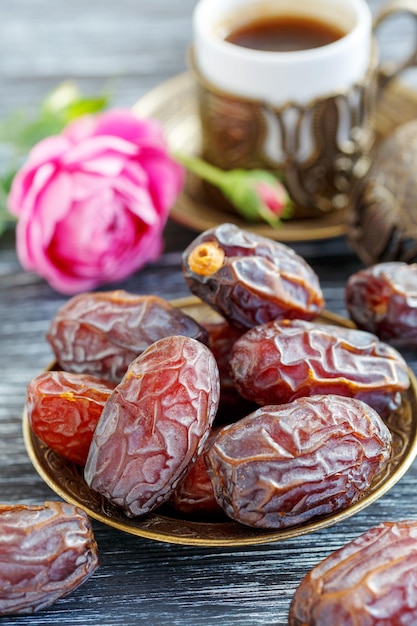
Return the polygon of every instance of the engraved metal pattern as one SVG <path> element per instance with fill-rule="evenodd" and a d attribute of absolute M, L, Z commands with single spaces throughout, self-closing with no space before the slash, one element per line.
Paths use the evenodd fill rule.
<path fill-rule="evenodd" d="M 376 152 L 373 164 L 360 192 L 357 205 L 353 207 L 349 222 L 348 239 L 360 258 L 368 265 L 384 261 L 403 261 L 409 263 L 417 263 L 417 179 L 415 175 L 417 164 L 417 122 L 411 121 L 401 126 L 382 142 Z"/>
<path fill-rule="evenodd" d="M 82 468 L 64 459 L 41 442 L 32 432 L 25 412 L 23 418 L 23 430 L 26 449 L 37 472 L 55 493 L 66 501 L 80 506 L 93 518 L 127 533 L 161 541 L 191 545 L 234 546 L 259 544 L 281 540 L 309 533 L 334 524 L 347 518 L 362 510 L 386 493 L 405 473 L 417 455 L 417 381 L 410 370 L 411 387 L 402 397 L 402 405 L 385 420 L 393 436 L 392 452 L 389 463 L 374 479 L 371 486 L 358 502 L 334 514 L 315 519 L 303 525 L 278 531 L 274 530 L 268 531 L 250 528 L 223 517 L 203 520 L 182 516 L 162 507 L 142 517 L 130 518 L 100 495 L 89 488 L 84 480 Z M 194 296 L 173 302 L 200 321 L 212 315 L 211 311 Z M 316 320 L 323 322 L 352 327 L 352 322 L 326 311 Z"/>
<path fill-rule="evenodd" d="M 191 52 L 190 61 L 198 86 L 198 101 L 202 130 L 202 157 L 222 169 L 243 168 L 247 169 L 260 168 L 276 171 L 284 175 L 287 188 L 296 206 L 296 217 L 302 217 L 325 214 L 335 210 L 345 209 L 354 200 L 359 181 L 363 179 L 369 169 L 375 138 L 374 128 L 378 84 L 377 61 L 373 58 L 366 76 L 348 90 L 332 94 L 325 98 L 313 100 L 304 106 L 290 101 L 281 107 L 275 107 L 263 102 L 234 96 L 219 90 L 202 77 L 195 66 Z"/>
<path fill-rule="evenodd" d="M 321 240 L 345 235 L 348 228 L 347 220 L 348 210 L 340 210 L 313 216 L 285 220 L 278 228 L 274 228 L 263 222 L 248 223 L 228 206 L 224 206 L 224 200 L 210 193 L 197 177 L 188 173 L 183 191 L 171 211 L 170 216 L 175 221 L 199 232 L 206 230 L 226 221 L 234 223 L 243 228 L 249 228 L 256 233 L 284 242 L 293 242 Z M 162 124 L 169 144 L 172 150 L 191 154 L 201 155 L 201 127 L 197 104 L 197 87 L 192 72 L 185 72 L 156 87 L 137 102 L 134 109 L 138 115 L 157 118 Z M 414 92 L 397 81 L 393 81 L 382 91 L 377 103 L 376 118 L 377 145 L 400 125 L 416 118 L 416 97 Z"/>

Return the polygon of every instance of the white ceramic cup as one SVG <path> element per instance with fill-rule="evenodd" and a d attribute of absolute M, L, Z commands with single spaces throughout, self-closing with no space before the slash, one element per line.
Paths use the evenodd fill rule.
<path fill-rule="evenodd" d="M 198 87 L 198 98 L 202 135 L 202 157 L 223 169 L 262 167 L 282 174 L 297 208 L 296 216 L 312 216 L 346 208 L 354 202 L 359 185 L 369 168 L 375 143 L 375 111 L 382 89 L 405 68 L 417 64 L 417 43 L 411 56 L 401 64 L 385 64 L 384 68 L 379 63 L 375 32 L 379 24 L 396 13 L 406 12 L 417 19 L 417 0 L 388 0 L 374 21 L 366 0 L 199 0 L 193 14 L 194 33 L 190 61 Z M 266 51 L 247 48 L 225 40 L 230 33 L 257 20 L 279 16 L 297 16 L 326 23 L 345 33 L 342 37 L 320 47 L 293 51 Z"/>
<path fill-rule="evenodd" d="M 305 104 L 313 99 L 347 89 L 364 77 L 370 63 L 372 43 L 372 17 L 367 1 L 361 0 L 200 0 L 195 9 L 193 17 L 194 40 L 194 59 L 197 69 L 206 80 L 219 89 L 238 96 L 266 101 L 275 107 L 290 101 Z M 343 37 L 327 45 L 307 50 L 299 50 L 288 52 L 275 52 L 249 49 L 224 41 L 230 31 L 261 17 L 288 15 L 299 16 L 316 19 L 337 27 L 347 34 Z"/>

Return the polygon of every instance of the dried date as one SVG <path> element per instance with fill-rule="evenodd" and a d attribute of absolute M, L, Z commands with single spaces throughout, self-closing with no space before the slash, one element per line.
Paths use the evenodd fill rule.
<path fill-rule="evenodd" d="M 317 275 L 302 257 L 285 245 L 226 223 L 204 232 L 195 239 L 184 251 L 182 259 L 182 266 L 185 279 L 191 291 L 228 320 L 230 324 L 244 329 L 276 319 L 289 318 L 313 319 L 324 307 L 324 300 Z"/>
<path fill-rule="evenodd" d="M 416 577 L 417 561 L 417 522 L 413 520 L 405 520 L 397 522 L 385 522 L 367 531 L 332 554 L 312 569 L 301 582 L 294 595 L 289 614 L 289 626 L 352 626 L 356 625 L 379 626 L 413 625 L 417 623 L 417 581 Z"/>
<path fill-rule="evenodd" d="M 43 505 L 12 505 L 0 504 L 0 615 L 12 615 L 33 613 L 49 607 L 57 600 L 73 591 L 88 579 L 98 567 L 98 552 L 90 522 L 86 514 L 76 506 L 58 502 L 47 502 Z"/>
<path fill-rule="evenodd" d="M 115 383 L 86 374 L 80 374 L 62 371 L 46 371 L 32 379 L 27 388 L 27 399 L 26 404 L 28 420 L 33 432 L 49 447 L 67 459 L 81 465 L 85 464 L 92 437 L 105 403 L 115 387 Z"/>
<path fill-rule="evenodd" d="M 128 516 L 141 515 L 157 507 L 168 498 L 201 453 L 215 416 L 219 400 L 219 372 L 214 356 L 207 346 L 191 338 L 180 336 L 173 336 L 157 341 L 131 363 L 125 375 L 108 400 L 97 425 L 90 448 L 85 469 L 86 482 L 94 489 L 122 508 Z"/>
<path fill-rule="evenodd" d="M 182 335 L 192 337 L 204 343 L 208 342 L 207 331 L 191 317 L 165 300 L 156 296 L 144 296 L 132 294 L 121 290 L 116 291 L 85 293 L 73 297 L 59 309 L 52 320 L 47 333 L 47 339 L 51 346 L 60 367 L 65 370 L 81 373 L 87 373 L 119 382 L 131 361 L 158 339 L 171 335 Z"/>
<path fill-rule="evenodd" d="M 190 470 L 169 498 L 168 503 L 173 509 L 187 515 L 194 515 L 198 514 L 211 515 L 216 514 L 222 511 L 214 495 L 212 484 L 207 472 L 207 468 L 205 460 L 205 454 L 211 446 L 218 432 L 219 428 L 213 428 L 210 433 L 205 444 L 204 449 Z"/>
<path fill-rule="evenodd" d="M 220 398 L 219 405 L 215 421 L 216 425 L 228 423 L 235 421 L 246 415 L 257 408 L 256 405 L 245 398 L 237 391 L 232 378 L 230 368 L 230 357 L 232 348 L 236 340 L 241 337 L 244 331 L 232 326 L 225 320 L 219 316 L 219 319 L 202 323 L 208 332 L 209 338 L 209 346 L 215 357 L 219 369 L 220 379 Z"/>
<path fill-rule="evenodd" d="M 396 409 L 401 403 L 401 392 L 407 389 L 410 383 L 407 365 L 402 356 L 392 347 L 379 340 L 375 335 L 360 330 L 300 320 L 283 320 L 256 327 L 246 332 L 233 346 L 230 364 L 236 387 L 243 396 L 261 405 L 289 402 L 298 397 L 329 393 L 358 398 L 368 403 L 383 416 Z"/>
<path fill-rule="evenodd" d="M 321 395 L 308 398 L 300 398 L 284 405 L 263 407 L 234 424 L 222 428 L 206 454 L 207 470 L 212 483 L 216 499 L 227 515 L 240 523 L 257 528 L 284 528 L 301 524 L 315 517 L 333 513 L 357 501 L 369 486 L 373 478 L 387 463 L 391 448 L 391 434 L 377 412 L 360 400 L 332 395 Z"/>
<path fill-rule="evenodd" d="M 417 347 L 417 264 L 408 264 L 401 262 L 389 262 L 375 265 L 371 267 L 361 270 L 350 276 L 346 284 L 345 291 L 346 307 L 351 318 L 359 328 L 374 333 L 380 338 L 396 346 Z"/>

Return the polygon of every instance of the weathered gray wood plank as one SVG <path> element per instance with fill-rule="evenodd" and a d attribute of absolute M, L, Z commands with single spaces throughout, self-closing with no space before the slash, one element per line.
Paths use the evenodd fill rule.
<path fill-rule="evenodd" d="M 269 626 L 286 624 L 289 605 L 295 588 L 308 569 L 333 550 L 379 521 L 416 516 L 417 467 L 416 463 L 391 491 L 363 512 L 330 529 L 285 542 L 233 549 L 170 545 L 126 535 L 98 523 L 94 527 L 101 554 L 101 567 L 91 580 L 69 597 L 58 602 L 49 610 L 34 616 L 0 619 L 3 625 L 127 626 L 140 624 L 166 626 Z M 19 107 L 33 104 L 63 79 L 75 78 L 86 92 L 94 93 L 108 85 L 114 88 L 114 103 L 129 106 L 148 90 L 185 69 L 185 55 L 191 34 L 191 13 L 196 0 L 70 0 L 0 0 L 0 117 Z M 50 362 L 51 352 L 44 338 L 50 319 L 64 299 L 35 276 L 22 272 L 16 259 L 11 238 L 2 238 L 0 244 L 0 501 L 38 503 L 55 496 L 37 475 L 27 456 L 21 432 L 21 418 L 27 382 Z M 142 293 L 156 293 L 168 298 L 189 295 L 180 270 L 180 252 L 193 234 L 171 224 L 167 234 L 167 252 L 161 259 L 119 286 Z M 313 246 L 302 249 L 309 254 L 323 286 L 329 310 L 345 315 L 343 289 L 346 277 L 360 265 L 348 254 L 335 254 L 335 246 Z M 392 58 L 404 51 L 404 29 L 394 28 L 383 35 L 384 56 Z M 417 373 L 417 355 L 408 355 L 410 365 Z M 411 72 L 409 81 L 417 87 L 417 77 Z M 382 2 L 372 0 L 371 5 L 375 10 Z"/>

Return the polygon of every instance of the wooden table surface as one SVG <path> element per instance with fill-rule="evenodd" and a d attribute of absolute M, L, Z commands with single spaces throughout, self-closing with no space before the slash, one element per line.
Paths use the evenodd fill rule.
<path fill-rule="evenodd" d="M 401 480 L 385 495 L 358 514 L 334 526 L 298 538 L 260 545 L 229 548 L 170 544 L 125 534 L 96 521 L 93 525 L 100 552 L 101 567 L 85 585 L 44 612 L 28 617 L 0 617 L 0 624 L 26 625 L 111 626 L 145 625 L 174 626 L 246 626 L 286 624 L 289 605 L 296 586 L 309 569 L 335 549 L 380 521 L 416 517 L 417 466 L 415 462 Z M 0 117 L 17 108 L 35 103 L 49 90 L 66 78 L 75 78 L 86 94 L 112 87 L 114 105 L 129 106 L 154 87 L 186 69 L 186 51 L 191 35 L 191 14 L 196 0 L 70 0 L 0 0 Z M 21 429 L 26 384 L 50 362 L 52 354 L 44 338 L 50 319 L 65 299 L 35 275 L 23 272 L 15 256 L 13 236 L 10 232 L 0 242 L 0 501 L 8 503 L 41 503 L 56 496 L 35 472 L 26 452 Z M 165 234 L 166 250 L 160 259 L 118 286 L 140 293 L 153 293 L 169 298 L 189 295 L 180 270 L 180 251 L 196 234 L 170 221 Z M 343 240 L 295 245 L 318 273 L 329 310 L 346 316 L 342 291 L 348 276 L 362 265 Z M 381 29 L 381 54 L 389 59 L 406 54 L 411 24 L 400 19 Z M 417 78 L 412 69 L 403 78 L 417 90 Z M 409 366 L 417 373 L 417 355 L 407 354 Z M 370 3 L 374 12 L 382 3 L 374 0 Z"/>

